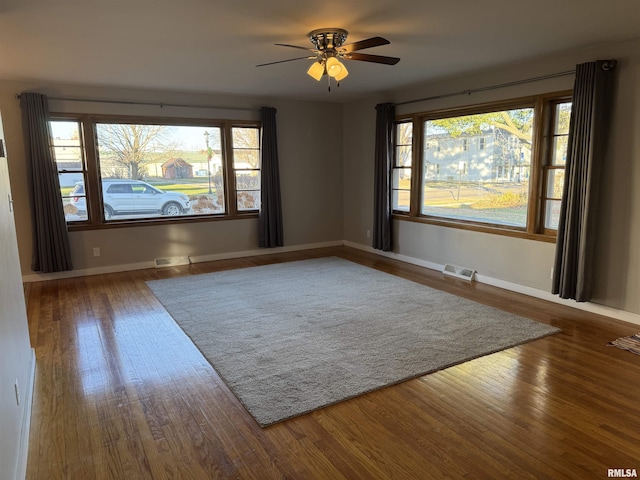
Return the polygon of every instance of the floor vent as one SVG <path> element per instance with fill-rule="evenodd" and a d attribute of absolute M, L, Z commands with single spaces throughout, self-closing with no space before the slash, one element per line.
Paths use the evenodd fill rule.
<path fill-rule="evenodd" d="M 189 265 L 191 262 L 189 256 L 177 256 L 179 257 L 174 257 L 158 258 L 154 260 L 155 266 L 156 268 L 177 266 L 182 265 Z"/>
<path fill-rule="evenodd" d="M 456 266 L 449 264 L 445 264 L 442 272 L 447 275 L 462 279 L 469 281 L 472 281 L 476 272 L 475 270 L 469 268 Z"/>

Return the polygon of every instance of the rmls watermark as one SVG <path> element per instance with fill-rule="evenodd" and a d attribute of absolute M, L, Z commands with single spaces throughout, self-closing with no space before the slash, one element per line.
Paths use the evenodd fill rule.
<path fill-rule="evenodd" d="M 610 478 L 637 478 L 638 476 L 637 472 L 635 468 L 631 469 L 627 468 L 628 469 L 620 468 L 613 469 L 607 469 L 607 476 Z"/>

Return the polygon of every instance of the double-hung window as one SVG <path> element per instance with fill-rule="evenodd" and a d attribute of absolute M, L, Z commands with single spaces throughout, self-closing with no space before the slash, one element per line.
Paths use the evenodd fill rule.
<path fill-rule="evenodd" d="M 236 201 L 236 207 L 238 211 L 247 211 L 256 210 L 260 204 L 260 186 L 261 182 L 260 173 L 260 146 L 259 131 L 256 127 L 238 126 L 232 127 L 233 157 L 233 167 L 235 179 Z"/>
<path fill-rule="evenodd" d="M 545 154 L 543 158 L 542 175 L 541 216 L 543 218 L 545 231 L 556 231 L 558 227 L 560 208 L 564 185 L 566 156 L 567 155 L 569 124 L 572 104 L 568 98 L 550 102 L 544 133 L 543 145 Z"/>
<path fill-rule="evenodd" d="M 84 185 L 86 174 L 85 149 L 81 122 L 74 120 L 51 121 L 51 135 L 52 147 L 57 167 L 61 193 L 61 197 L 66 217 L 82 220 L 87 220 L 86 209 L 80 212 L 76 205 L 80 203 L 86 203 Z"/>
<path fill-rule="evenodd" d="M 393 209 L 398 211 L 409 212 L 410 201 L 412 170 L 412 150 L 413 128 L 412 122 L 407 121 L 396 124 L 395 133 L 395 146 L 393 164 L 393 182 L 392 186 L 393 192 Z"/>
<path fill-rule="evenodd" d="M 52 138 L 58 170 L 65 213 L 69 225 L 76 228 L 85 228 L 132 223 L 220 218 L 256 214 L 260 207 L 260 127 L 256 122 L 209 121 L 193 120 L 178 122 L 119 117 L 78 116 L 55 117 L 51 122 Z"/>
<path fill-rule="evenodd" d="M 399 132 L 396 136 L 396 150 L 394 168 L 394 210 L 398 217 L 455 227 L 552 241 L 557 229 L 559 207 L 562 196 L 569 121 L 571 106 L 569 92 L 517 99 L 444 111 L 426 112 L 412 115 L 410 120 L 401 117 L 396 123 L 396 132 L 410 131 L 420 132 L 412 150 L 411 160 L 400 160 L 402 149 L 411 148 Z M 399 176 L 420 176 L 418 181 L 401 184 Z M 400 193 L 410 201 L 400 201 Z M 410 172 L 404 170 L 408 165 Z"/>

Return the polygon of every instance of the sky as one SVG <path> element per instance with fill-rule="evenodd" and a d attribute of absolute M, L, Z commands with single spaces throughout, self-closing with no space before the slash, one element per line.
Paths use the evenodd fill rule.
<path fill-rule="evenodd" d="M 206 149 L 206 143 L 205 132 L 209 132 L 209 143 L 211 148 L 217 150 L 221 150 L 221 136 L 219 127 L 180 126 L 172 126 L 165 131 L 165 135 L 170 143 L 174 143 L 182 149 L 187 150 L 201 151 Z M 79 137 L 78 128 L 78 123 L 74 121 L 63 122 L 57 121 L 51 124 L 53 137 L 63 139 L 76 139 Z"/>

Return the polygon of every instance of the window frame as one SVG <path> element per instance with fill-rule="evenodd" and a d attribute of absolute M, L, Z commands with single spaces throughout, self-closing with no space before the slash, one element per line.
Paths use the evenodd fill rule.
<path fill-rule="evenodd" d="M 260 120 L 233 120 L 177 117 L 132 116 L 126 115 L 84 114 L 58 112 L 51 112 L 49 121 L 75 121 L 79 123 L 81 136 L 84 147 L 83 155 L 85 168 L 84 177 L 84 186 L 87 209 L 87 220 L 67 222 L 68 231 L 75 231 L 172 223 L 191 223 L 238 219 L 257 218 L 260 209 L 238 210 L 236 201 L 235 172 L 233 161 L 233 152 L 232 131 L 233 127 L 256 128 L 260 139 L 262 134 Z M 225 212 L 221 213 L 193 214 L 171 217 L 160 216 L 156 217 L 120 219 L 105 221 L 102 203 L 102 185 L 98 152 L 97 131 L 96 125 L 100 123 L 164 125 L 173 126 L 215 127 L 221 130 L 221 152 L 223 168 L 224 200 Z"/>
<path fill-rule="evenodd" d="M 553 137 L 555 105 L 571 101 L 572 90 L 555 92 L 451 108 L 400 115 L 396 116 L 394 124 L 410 121 L 413 122 L 413 136 L 414 140 L 412 164 L 412 180 L 409 212 L 393 209 L 393 218 L 395 219 L 488 233 L 537 240 L 552 243 L 556 241 L 557 231 L 545 228 L 544 196 L 546 191 L 546 171 L 552 158 L 553 141 L 545 140 Z M 526 227 L 517 227 L 467 220 L 432 216 L 421 213 L 424 164 L 423 151 L 424 147 L 423 126 L 426 121 L 469 115 L 497 112 L 505 109 L 534 108 L 531 154 L 531 167 L 529 183 Z"/>
<path fill-rule="evenodd" d="M 543 157 L 541 163 L 540 170 L 541 180 L 540 178 L 539 205 L 539 227 L 543 234 L 556 236 L 557 230 L 546 228 L 547 200 L 557 201 L 556 197 L 549 197 L 548 192 L 549 170 L 561 170 L 566 173 L 566 164 L 553 164 L 554 156 L 555 138 L 562 136 L 569 136 L 569 131 L 565 134 L 559 134 L 555 131 L 558 119 L 556 115 L 556 107 L 562 104 L 573 102 L 571 94 L 562 96 L 550 98 L 547 102 L 546 109 L 544 113 L 542 135 L 542 149 Z"/>
<path fill-rule="evenodd" d="M 233 189 L 225 200 L 233 204 L 234 215 L 245 215 L 248 213 L 258 213 L 259 209 L 246 210 L 238 208 L 238 192 L 258 191 L 261 199 L 262 193 L 260 187 L 258 190 L 252 189 L 239 189 L 237 183 L 237 176 L 238 172 L 248 172 L 255 171 L 259 172 L 259 178 L 261 178 L 262 172 L 261 164 L 258 168 L 236 168 L 235 163 L 235 150 L 257 150 L 260 159 L 262 133 L 261 129 L 257 126 L 258 144 L 257 148 L 239 147 L 235 147 L 234 143 L 233 132 L 234 128 L 252 128 L 252 126 L 245 123 L 233 122 L 229 122 L 229 126 L 225 133 L 228 133 L 227 140 L 228 147 L 226 151 L 227 153 L 229 169 L 225 169 L 226 176 L 228 177 L 228 183 L 233 184 Z M 229 204 L 228 208 L 232 208 Z"/>

